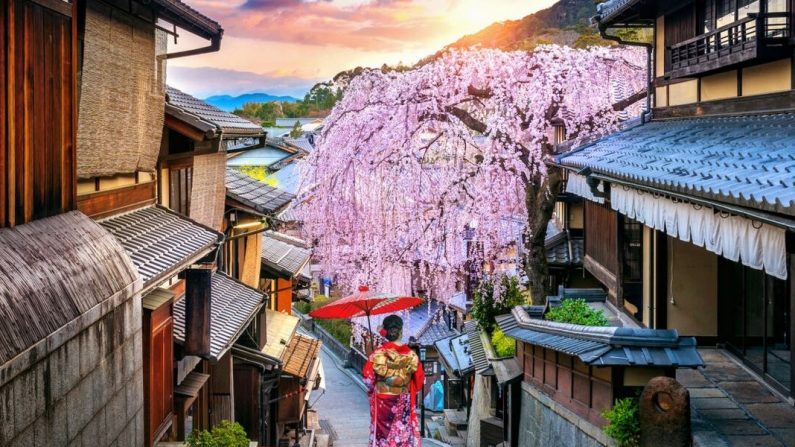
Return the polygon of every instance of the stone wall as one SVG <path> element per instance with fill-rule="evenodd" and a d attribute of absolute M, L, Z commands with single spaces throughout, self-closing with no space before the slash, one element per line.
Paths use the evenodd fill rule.
<path fill-rule="evenodd" d="M 584 447 L 614 446 L 616 444 L 604 434 L 601 429 L 586 421 L 538 390 L 532 385 L 522 382 L 521 413 L 519 432 L 519 446 L 524 447 L 544 447 L 551 446 Z"/>
<path fill-rule="evenodd" d="M 480 428 L 481 420 L 492 416 L 491 405 L 491 386 L 490 384 L 491 378 L 476 374 L 474 380 L 474 385 L 473 396 L 470 409 L 470 415 L 468 423 L 468 427 L 466 447 L 479 447 L 480 443 Z"/>
<path fill-rule="evenodd" d="M 141 297 L 137 294 L 114 309 L 109 309 L 101 318 L 14 378 L 0 385 L 0 445 L 12 447 L 48 446 L 48 447 L 89 445 L 93 447 L 112 446 L 143 446 L 143 382 Z"/>

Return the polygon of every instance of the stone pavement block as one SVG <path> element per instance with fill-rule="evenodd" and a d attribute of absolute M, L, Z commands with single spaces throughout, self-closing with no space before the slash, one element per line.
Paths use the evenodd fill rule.
<path fill-rule="evenodd" d="M 783 441 L 784 445 L 789 446 L 795 446 L 795 426 L 790 428 L 782 429 L 772 429 L 773 434 L 779 439 Z"/>
<path fill-rule="evenodd" d="M 770 392 L 766 387 L 755 381 L 741 381 L 739 382 L 727 382 L 721 383 L 721 387 L 730 394 L 737 401 L 741 403 L 761 403 L 765 402 L 776 403 L 780 400 Z"/>
<path fill-rule="evenodd" d="M 731 446 L 736 447 L 786 447 L 781 442 L 770 436 L 728 436 L 727 438 Z"/>
<path fill-rule="evenodd" d="M 698 411 L 705 417 L 710 420 L 740 420 L 749 419 L 749 415 L 743 410 L 738 408 L 736 409 L 703 409 Z"/>
<path fill-rule="evenodd" d="M 690 396 L 692 398 L 710 398 L 727 397 L 725 392 L 718 388 L 694 388 L 689 390 Z"/>
<path fill-rule="evenodd" d="M 676 371 L 676 380 L 686 387 L 691 389 L 691 396 L 692 394 L 692 388 L 703 387 L 715 387 L 712 383 L 706 379 L 702 373 L 697 369 L 680 369 Z"/>
<path fill-rule="evenodd" d="M 763 424 L 770 428 L 795 428 L 795 408 L 787 404 L 781 403 L 773 404 L 750 404 L 746 406 L 749 412 Z"/>
<path fill-rule="evenodd" d="M 700 410 L 703 409 L 722 409 L 739 408 L 737 404 L 728 398 L 692 398 L 691 401 L 692 406 Z"/>
<path fill-rule="evenodd" d="M 723 433 L 727 435 L 763 435 L 768 434 L 766 430 L 762 428 L 759 424 L 752 420 L 713 420 L 712 422 L 715 427 Z"/>
<path fill-rule="evenodd" d="M 703 370 L 703 374 L 708 378 L 719 382 L 732 381 L 743 381 L 752 380 L 752 377 L 741 367 L 733 363 L 718 363 L 714 364 L 708 364 Z"/>

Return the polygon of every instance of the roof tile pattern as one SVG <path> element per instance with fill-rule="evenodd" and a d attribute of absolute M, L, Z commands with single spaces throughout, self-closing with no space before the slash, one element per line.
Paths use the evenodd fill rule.
<path fill-rule="evenodd" d="M 464 329 L 468 336 L 472 361 L 476 372 L 481 373 L 489 369 L 490 365 L 480 334 L 480 330 L 476 321 L 474 320 L 465 322 Z"/>
<path fill-rule="evenodd" d="M 140 209 L 99 221 L 98 223 L 111 233 L 122 245 L 143 279 L 145 287 L 165 278 L 168 274 L 173 274 L 204 255 L 223 239 L 222 234 L 167 209 L 153 206 Z"/>
<path fill-rule="evenodd" d="M 211 346 L 210 359 L 216 362 L 234 344 L 238 336 L 245 328 L 264 303 L 264 294 L 220 272 L 213 275 L 211 285 L 210 348 Z M 185 312 L 186 300 L 183 298 L 174 305 L 174 338 L 181 342 L 185 342 Z"/>
<path fill-rule="evenodd" d="M 562 165 L 577 168 L 591 167 L 592 172 L 637 184 L 763 210 L 795 216 L 795 113 L 751 116 L 699 118 L 652 122 L 617 133 L 558 158 Z"/>
<path fill-rule="evenodd" d="M 226 175 L 226 179 L 227 197 L 237 201 L 253 209 L 262 214 L 269 214 L 277 210 L 290 202 L 295 196 L 285 191 L 268 185 L 243 173 L 231 168 L 227 168 Z"/>
<path fill-rule="evenodd" d="M 277 232 L 269 231 L 263 234 L 262 255 L 263 263 L 269 268 L 277 272 L 286 276 L 293 277 L 301 273 L 311 257 L 311 252 L 303 241 Z"/>
<path fill-rule="evenodd" d="M 565 232 L 561 232 L 546 241 L 546 253 L 547 261 L 550 266 L 557 266 L 582 265 L 582 261 L 584 248 L 582 238 L 569 238 Z"/>
<path fill-rule="evenodd" d="M 654 366 L 677 367 L 695 367 L 703 365 L 703 361 L 697 351 L 695 337 L 679 337 L 676 331 L 621 327 L 591 327 L 579 325 L 557 323 L 530 317 L 522 306 L 513 309 L 512 313 L 497 317 L 497 323 L 506 335 L 521 341 L 577 357 L 586 364 L 597 366 Z"/>
<path fill-rule="evenodd" d="M 260 126 L 233 114 L 224 111 L 199 99 L 170 86 L 167 86 L 166 95 L 167 104 L 175 107 L 206 122 L 213 124 L 225 134 L 231 134 L 231 136 L 260 136 L 264 134 L 264 130 Z"/>

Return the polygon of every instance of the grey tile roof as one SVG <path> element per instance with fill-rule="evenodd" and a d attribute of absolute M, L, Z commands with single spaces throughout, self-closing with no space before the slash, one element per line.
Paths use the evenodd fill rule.
<path fill-rule="evenodd" d="M 546 240 L 546 253 L 547 261 L 550 266 L 581 266 L 584 247 L 582 238 L 570 238 L 566 232 L 561 232 Z"/>
<path fill-rule="evenodd" d="M 730 117 L 716 117 L 655 121 L 617 133 L 557 158 L 561 165 L 578 169 L 589 167 L 595 173 L 635 184 L 761 210 L 795 216 L 795 113 Z"/>
<path fill-rule="evenodd" d="M 626 10 L 634 4 L 639 2 L 639 0 L 609 0 L 597 5 L 597 11 L 601 17 L 600 21 L 606 21 L 611 19 Z"/>
<path fill-rule="evenodd" d="M 306 243 L 299 239 L 280 233 L 269 231 L 263 233 L 262 254 L 262 260 L 265 267 L 281 275 L 289 277 L 294 277 L 302 273 L 305 266 L 309 261 L 311 256 L 311 251 Z"/>
<path fill-rule="evenodd" d="M 292 154 L 279 148 L 267 146 L 269 147 L 254 149 L 238 153 L 239 154 L 227 160 L 227 166 L 232 167 L 250 166 L 263 167 L 270 167 L 282 160 L 291 156 Z"/>
<path fill-rule="evenodd" d="M 314 151 L 314 146 L 310 140 L 305 136 L 298 138 L 284 138 L 285 143 L 292 145 L 308 153 Z"/>
<path fill-rule="evenodd" d="M 264 304 L 264 295 L 258 290 L 250 287 L 222 273 L 218 272 L 212 276 L 211 289 L 210 343 L 211 348 L 210 360 L 215 361 L 221 358 L 232 345 Z M 185 298 L 174 304 L 174 338 L 180 342 L 185 342 Z"/>
<path fill-rule="evenodd" d="M 98 223 L 111 233 L 122 245 L 143 279 L 145 288 L 155 285 L 201 258 L 223 241 L 222 234 L 167 209 L 157 206 L 151 206 L 98 221 Z"/>
<path fill-rule="evenodd" d="M 165 10 L 171 16 L 181 19 L 184 23 L 176 23 L 182 27 L 189 28 L 191 32 L 197 32 L 204 37 L 207 38 L 214 36 L 221 35 L 223 31 L 219 23 L 203 14 L 180 0 L 153 0 L 153 2 Z"/>
<path fill-rule="evenodd" d="M 586 364 L 597 366 L 639 366 L 694 367 L 703 365 L 703 361 L 697 352 L 695 337 L 679 337 L 675 330 L 659 330 L 640 328 L 618 327 L 590 327 L 579 325 L 557 323 L 530 317 L 523 307 L 516 307 L 512 313 L 497 317 L 497 323 L 506 335 L 521 341 L 577 357 Z"/>
<path fill-rule="evenodd" d="M 166 96 L 166 113 L 181 119 L 193 118 L 205 123 L 209 123 L 226 136 L 232 137 L 263 136 L 264 132 L 262 127 L 249 121 L 220 109 L 173 87 L 167 85 Z"/>
<path fill-rule="evenodd" d="M 435 346 L 440 356 L 446 365 L 445 368 L 448 369 L 448 373 L 461 377 L 473 371 L 474 371 L 474 364 L 472 360 L 468 334 L 463 334 L 458 336 L 436 341 Z"/>
<path fill-rule="evenodd" d="M 472 361 L 476 372 L 482 373 L 490 368 L 490 363 L 480 335 L 480 330 L 475 320 L 470 320 L 465 323 L 464 330 L 467 334 L 469 339 L 470 349 Z"/>
<path fill-rule="evenodd" d="M 246 206 L 264 215 L 272 213 L 287 204 L 294 199 L 294 195 L 278 188 L 275 188 L 267 184 L 231 168 L 227 168 L 226 175 L 226 179 L 227 197 L 237 201 Z"/>

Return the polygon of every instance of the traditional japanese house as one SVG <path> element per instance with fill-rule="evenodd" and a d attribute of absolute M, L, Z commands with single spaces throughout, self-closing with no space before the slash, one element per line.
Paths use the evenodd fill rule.
<path fill-rule="evenodd" d="M 523 382 L 504 398 L 519 400 L 522 404 L 513 407 L 516 417 L 508 420 L 516 421 L 512 427 L 506 426 L 507 442 L 511 445 L 544 445 L 542 439 L 561 439 L 571 436 L 582 439 L 581 445 L 608 445 L 609 441 L 600 428 L 605 423 L 601 415 L 603 410 L 611 407 L 615 399 L 635 395 L 652 377 L 663 376 L 674 377 L 676 368 L 693 368 L 703 365 L 694 337 L 680 337 L 676 330 L 661 330 L 621 326 L 618 310 L 606 303 L 604 294 L 600 300 L 590 301 L 607 312 L 611 325 L 603 328 L 553 322 L 544 319 L 546 306 L 520 306 L 513 309 L 512 313 L 497 317 L 497 323 L 506 335 L 517 340 L 517 364 L 511 366 L 509 376 L 518 375 Z M 550 433 L 554 426 L 563 426 L 562 430 L 570 434 Z M 481 437 L 487 432 L 482 427 Z"/>
<path fill-rule="evenodd" d="M 274 215 L 287 206 L 295 196 L 231 168 L 226 169 L 226 202 L 225 227 L 230 239 L 224 254 L 224 266 L 227 272 L 240 278 L 249 285 L 268 291 L 272 288 L 270 282 L 276 280 L 269 278 L 262 280 L 262 253 L 265 248 L 264 243 L 274 243 L 266 236 L 263 240 L 263 233 L 275 224 Z"/>
<path fill-rule="evenodd" d="M 272 309 L 291 314 L 293 301 L 297 300 L 302 291 L 307 294 L 311 283 L 310 259 L 312 254 L 307 243 L 300 239 L 273 231 L 264 232 L 262 251 L 262 278 L 268 280 L 271 306 Z"/>
<path fill-rule="evenodd" d="M 471 398 L 471 379 L 474 372 L 474 364 L 472 360 L 468 334 L 464 333 L 458 336 L 436 341 L 435 345 L 443 371 L 442 375 L 444 394 L 444 409 L 463 409 L 468 408 Z"/>
<path fill-rule="evenodd" d="M 144 434 L 149 406 L 143 399 L 148 365 L 143 359 L 144 321 L 141 296 L 152 290 L 147 278 L 122 242 L 105 227 L 85 216 L 97 218 L 153 204 L 155 198 L 152 180 L 162 122 L 163 61 L 177 54 L 166 54 L 164 24 L 198 35 L 217 47 L 222 33 L 219 25 L 177 0 L 142 2 L 57 1 L 51 2 L 12 0 L 0 7 L 0 68 L 5 82 L 0 87 L 0 139 L 3 153 L 0 172 L 0 226 L 15 228 L 0 230 L 7 261 L 12 262 L 4 271 L 17 273 L 2 278 L 4 314 L 9 318 L 2 331 L 6 350 L 1 359 L 0 445 L 65 445 L 84 441 L 106 446 L 121 441 L 136 445 L 151 444 Z M 119 132 L 118 123 L 125 123 L 125 132 Z M 158 301 L 147 295 L 147 302 Z"/>
<path fill-rule="evenodd" d="M 643 123 L 558 157 L 560 165 L 569 171 L 568 190 L 586 198 L 584 266 L 602 282 L 617 306 L 647 328 L 672 329 L 698 338 L 701 345 L 722 345 L 781 394 L 794 397 L 792 335 L 795 325 L 795 289 L 792 282 L 795 254 L 795 102 L 792 35 L 795 24 L 792 2 L 771 0 L 749 1 L 708 0 L 704 1 L 616 1 L 602 4 L 597 24 L 604 33 L 619 27 L 645 27 L 653 31 L 653 108 Z"/>
<path fill-rule="evenodd" d="M 469 411 L 469 426 L 467 446 L 478 446 L 499 445 L 504 442 L 508 446 L 518 446 L 518 431 L 520 416 L 520 385 L 521 369 L 516 358 L 499 358 L 494 350 L 489 335 L 479 327 L 475 320 L 466 322 L 464 330 L 468 337 L 473 366 L 472 395 Z"/>

